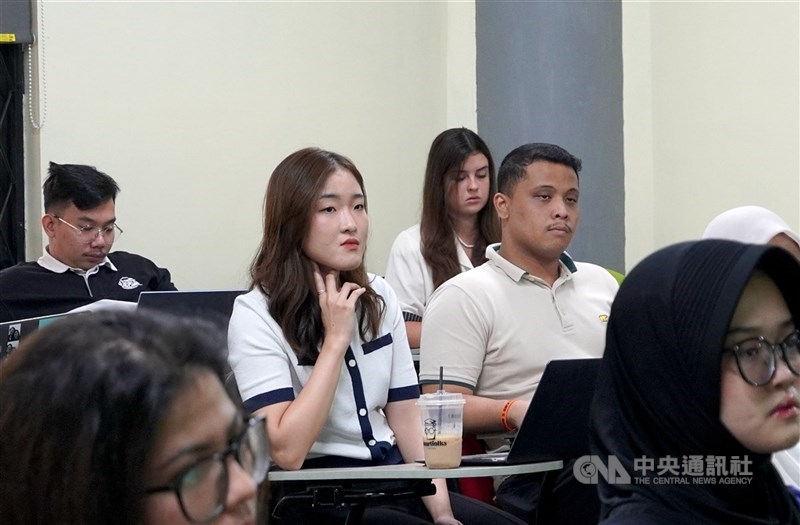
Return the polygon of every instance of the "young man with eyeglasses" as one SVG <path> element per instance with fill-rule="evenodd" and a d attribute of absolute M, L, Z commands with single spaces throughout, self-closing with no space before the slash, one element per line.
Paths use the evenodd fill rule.
<path fill-rule="evenodd" d="M 116 222 L 115 200 L 120 188 L 111 177 L 90 166 L 65 164 L 61 165 L 51 162 L 48 177 L 43 185 L 45 213 L 41 222 L 49 243 L 44 254 L 36 261 L 20 263 L 0 272 L 0 322 L 62 313 L 102 299 L 137 302 L 140 291 L 175 290 L 169 271 L 138 255 L 122 251 L 110 252 L 114 242 L 123 232 Z"/>

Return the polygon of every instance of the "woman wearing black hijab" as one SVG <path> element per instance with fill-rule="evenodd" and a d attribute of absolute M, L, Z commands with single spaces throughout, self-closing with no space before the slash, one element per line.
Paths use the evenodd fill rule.
<path fill-rule="evenodd" d="M 800 324 L 800 264 L 781 249 L 718 240 L 674 244 L 644 259 L 625 279 L 612 306 L 604 354 L 592 408 L 592 453 L 607 464 L 613 455 L 632 478 L 630 484 L 612 483 L 598 476 L 602 525 L 703 523 L 716 524 L 800 524 L 800 512 L 770 462 L 771 452 L 792 446 L 800 437 L 800 363 L 797 328 Z M 732 467 L 737 459 L 749 461 L 740 475 L 725 476 L 720 466 Z M 659 472 L 659 464 L 672 458 L 679 472 Z M 692 475 L 699 463 L 701 476 Z M 747 484 L 722 484 L 732 480 Z"/>

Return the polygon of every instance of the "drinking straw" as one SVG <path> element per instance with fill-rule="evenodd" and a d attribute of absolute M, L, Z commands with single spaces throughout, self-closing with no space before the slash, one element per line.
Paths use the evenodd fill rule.
<path fill-rule="evenodd" d="M 438 395 L 443 396 L 445 392 L 443 386 L 443 366 L 439 366 L 439 386 Z M 440 426 L 442 423 L 442 409 L 441 398 L 438 410 L 438 422 Z"/>

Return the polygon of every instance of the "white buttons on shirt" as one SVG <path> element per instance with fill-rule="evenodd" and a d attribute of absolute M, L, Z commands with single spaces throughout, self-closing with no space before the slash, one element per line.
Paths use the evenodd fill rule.
<path fill-rule="evenodd" d="M 359 415 L 361 416 L 365 416 L 367 413 L 366 409 L 362 408 L 359 411 Z"/>
<path fill-rule="evenodd" d="M 356 365 L 356 361 L 353 359 L 352 359 L 348 361 L 348 366 L 353 367 L 357 366 Z"/>
<path fill-rule="evenodd" d="M 368 445 L 370 446 L 374 446 L 376 443 L 377 442 L 373 439 L 372 439 L 368 441 Z"/>

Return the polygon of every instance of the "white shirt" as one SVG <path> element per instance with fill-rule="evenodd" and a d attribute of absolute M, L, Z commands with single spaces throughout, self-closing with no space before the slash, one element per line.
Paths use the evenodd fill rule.
<path fill-rule="evenodd" d="M 417 224 L 401 232 L 395 240 L 391 249 L 388 260 L 385 278 L 392 287 L 397 295 L 405 320 L 410 321 L 420 321 L 434 289 L 432 272 L 421 253 L 421 242 L 420 225 Z M 459 264 L 462 272 L 473 269 L 473 265 L 465 251 L 458 242 L 454 241 L 456 245 Z"/>
<path fill-rule="evenodd" d="M 384 298 L 386 307 L 380 326 L 380 333 L 371 341 L 362 341 L 356 326 L 353 340 L 345 354 L 340 371 L 338 387 L 326 423 L 309 452 L 308 458 L 330 455 L 366 460 L 381 461 L 395 443 L 394 434 L 389 426 L 383 408 L 390 402 L 419 398 L 419 389 L 402 318 L 394 293 L 383 278 L 370 275 L 372 289 Z M 229 360 L 247 410 L 251 412 L 272 404 L 294 400 L 310 377 L 314 365 L 301 365 L 278 324 L 270 315 L 267 308 L 267 299 L 258 288 L 236 298 L 228 332 Z"/>
<path fill-rule="evenodd" d="M 67 271 L 72 271 L 80 275 L 84 275 L 88 276 L 98 272 L 101 266 L 108 266 L 112 271 L 117 271 L 117 269 L 107 256 L 97 265 L 88 270 L 84 270 L 79 268 L 74 268 L 67 265 L 54 257 L 49 253 L 49 249 L 46 249 L 41 257 L 36 261 L 40 266 L 55 273 L 64 273 Z"/>

